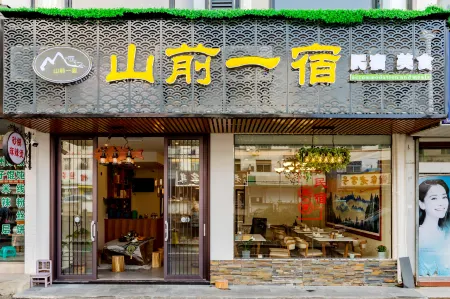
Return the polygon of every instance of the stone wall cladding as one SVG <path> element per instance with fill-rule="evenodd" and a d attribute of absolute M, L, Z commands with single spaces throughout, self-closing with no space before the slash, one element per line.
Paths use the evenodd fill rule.
<path fill-rule="evenodd" d="M 397 261 L 391 259 L 381 260 L 359 259 L 352 260 L 346 259 L 236 259 L 225 261 L 211 261 L 211 284 L 220 279 L 227 279 L 229 284 L 238 285 L 260 285 L 271 284 L 288 285 L 311 286 L 394 286 L 397 282 Z"/>

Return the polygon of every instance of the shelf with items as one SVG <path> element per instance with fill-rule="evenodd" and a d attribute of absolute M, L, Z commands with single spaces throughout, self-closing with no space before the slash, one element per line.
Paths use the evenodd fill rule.
<path fill-rule="evenodd" d="M 108 188 L 107 193 L 108 197 L 103 199 L 106 206 L 106 210 L 109 218 L 113 219 L 122 218 L 132 218 L 131 207 L 132 186 L 132 182 L 134 175 L 134 170 L 129 168 L 119 166 L 115 166 L 109 165 L 107 173 L 108 173 Z"/>

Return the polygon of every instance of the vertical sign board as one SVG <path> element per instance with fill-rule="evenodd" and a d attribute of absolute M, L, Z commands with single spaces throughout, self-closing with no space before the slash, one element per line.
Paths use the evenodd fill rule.
<path fill-rule="evenodd" d="M 22 164 L 25 160 L 26 154 L 26 145 L 24 137 L 20 134 L 13 131 L 6 134 L 3 139 L 3 153 L 5 157 L 6 161 L 14 165 Z"/>
<path fill-rule="evenodd" d="M 447 81 L 446 83 L 445 98 L 447 106 L 447 118 L 441 121 L 442 125 L 450 125 L 450 100 L 449 96 L 450 78 L 450 68 L 448 65 L 450 57 L 449 56 L 449 50 L 447 50 L 446 53 L 446 59 L 447 63 L 446 68 L 446 77 Z M 448 33 L 448 38 L 450 38 L 450 33 Z"/>
<path fill-rule="evenodd" d="M 450 226 L 449 197 L 450 175 L 421 175 L 419 178 L 419 192 L 418 208 L 419 212 L 418 227 L 418 280 L 428 280 L 435 278 L 441 280 L 450 280 Z"/>

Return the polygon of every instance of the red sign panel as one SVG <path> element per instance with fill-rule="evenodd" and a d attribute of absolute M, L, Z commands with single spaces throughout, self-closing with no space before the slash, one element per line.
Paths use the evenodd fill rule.
<path fill-rule="evenodd" d="M 26 146 L 25 141 L 22 135 L 16 132 L 9 132 L 4 136 L 3 143 L 3 153 L 5 157 L 8 162 L 14 165 L 18 165 L 23 163 L 25 159 L 26 155 Z"/>

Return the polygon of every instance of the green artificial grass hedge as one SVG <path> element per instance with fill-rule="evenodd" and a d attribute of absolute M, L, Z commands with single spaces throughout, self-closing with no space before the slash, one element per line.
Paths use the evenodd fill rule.
<path fill-rule="evenodd" d="M 364 20 L 373 19 L 405 20 L 418 19 L 447 19 L 450 23 L 450 10 L 445 10 L 435 6 L 431 6 L 422 11 L 408 10 L 387 10 L 381 9 L 359 10 L 276 10 L 272 9 L 262 10 L 245 10 L 241 9 L 229 10 L 197 10 L 175 9 L 156 8 L 140 9 L 126 9 L 122 8 L 112 9 L 58 9 L 40 8 L 36 9 L 22 8 L 0 8 L 0 12 L 7 18 L 15 17 L 36 18 L 59 18 L 82 19 L 142 18 L 151 17 L 176 17 L 188 19 L 230 19 L 248 17 L 264 18 L 293 19 L 330 24 L 349 25 L 362 23 Z"/>

